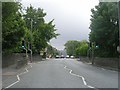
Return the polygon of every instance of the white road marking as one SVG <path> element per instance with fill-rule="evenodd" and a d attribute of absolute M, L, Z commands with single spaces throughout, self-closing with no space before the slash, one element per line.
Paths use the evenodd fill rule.
<path fill-rule="evenodd" d="M 93 87 L 88 85 L 89 88 L 95 88 Z"/>
<path fill-rule="evenodd" d="M 18 74 L 17 77 L 18 81 L 20 81 L 20 78 Z"/>
<path fill-rule="evenodd" d="M 12 87 L 14 85 L 19 82 L 20 82 L 20 78 L 18 74 L 17 76 L 17 81 L 6 87 L 5 88 L 5 89 L 8 88 Z"/>
<path fill-rule="evenodd" d="M 21 73 L 17 75 L 17 81 L 4 88 L 4 89 L 9 88 L 18 83 L 19 81 L 20 83 L 20 77 L 19 76 L 24 74 L 28 72 L 29 72 L 27 68 L 25 68 L 26 71 Z M 32 68 L 32 65 L 29 66 Z"/>
<path fill-rule="evenodd" d="M 106 69 L 102 68 L 100 69 L 104 70 Z"/>
<path fill-rule="evenodd" d="M 20 81 L 17 81 L 8 86 L 4 88 L 4 89 L 12 87 L 14 85 Z"/>
<path fill-rule="evenodd" d="M 19 74 L 17 75 L 21 75 L 26 73 L 29 72 L 25 67 L 25 69 L 26 71 Z"/>
<path fill-rule="evenodd" d="M 27 71 L 25 72 L 30 72 L 26 69 L 28 68 L 24 69 Z"/>
<path fill-rule="evenodd" d="M 82 80 L 85 86 L 89 87 L 90 88 L 95 88 L 95 87 L 88 85 L 84 77 L 76 74 L 72 73 L 72 70 L 68 68 L 67 67 L 66 65 L 64 68 L 69 70 L 69 72 L 71 75 L 76 76 L 82 78 Z"/>
<path fill-rule="evenodd" d="M 32 68 L 32 65 L 29 66 Z"/>

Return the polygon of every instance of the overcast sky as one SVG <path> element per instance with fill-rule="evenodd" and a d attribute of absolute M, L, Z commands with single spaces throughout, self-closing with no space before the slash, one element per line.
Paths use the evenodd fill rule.
<path fill-rule="evenodd" d="M 39 7 L 44 9 L 44 13 L 45 11 L 47 14 L 45 18 L 46 22 L 51 21 L 49 20 L 55 19 L 54 22 L 56 26 L 57 32 L 58 33 L 61 35 L 56 38 L 58 39 L 52 39 L 50 42 L 50 44 L 60 50 L 64 49 L 64 44 L 69 40 L 88 40 L 90 30 L 89 30 L 91 10 L 93 8 L 97 5 L 98 5 L 99 1 L 100 0 L 23 0 L 20 2 L 24 5 L 22 6 L 25 7 L 30 6 L 30 3 L 33 7 L 37 8 Z"/>

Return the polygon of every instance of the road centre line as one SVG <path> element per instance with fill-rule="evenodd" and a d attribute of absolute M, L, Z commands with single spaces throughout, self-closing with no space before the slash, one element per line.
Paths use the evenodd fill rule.
<path fill-rule="evenodd" d="M 85 86 L 89 87 L 90 88 L 95 88 L 95 87 L 88 85 L 84 77 L 76 74 L 72 73 L 72 70 L 68 68 L 67 67 L 66 65 L 64 68 L 69 70 L 69 72 L 71 75 L 76 76 L 82 78 L 82 80 Z"/>

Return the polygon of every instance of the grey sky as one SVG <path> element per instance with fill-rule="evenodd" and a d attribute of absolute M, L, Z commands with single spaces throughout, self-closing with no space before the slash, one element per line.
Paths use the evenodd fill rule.
<path fill-rule="evenodd" d="M 36 8 L 38 8 L 39 7 L 44 9 L 44 13 L 45 11 L 47 14 L 47 16 L 45 18 L 46 21 L 51 21 L 49 20 L 55 19 L 54 23 L 55 23 L 57 31 L 60 35 L 57 39 L 52 39 L 50 43 L 53 46 L 60 50 L 64 49 L 64 45 L 66 41 L 71 40 L 84 40 L 82 39 L 88 40 L 88 35 L 90 31 L 89 29 L 90 21 L 91 9 L 94 8 L 95 5 L 98 5 L 99 1 L 100 0 L 38 0 L 40 1 L 34 0 L 22 0 L 23 7 L 26 7 L 30 5 L 30 4 Z"/>

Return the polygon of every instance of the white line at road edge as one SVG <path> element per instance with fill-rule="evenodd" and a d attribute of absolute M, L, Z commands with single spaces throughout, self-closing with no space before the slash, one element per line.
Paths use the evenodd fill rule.
<path fill-rule="evenodd" d="M 20 82 L 20 75 L 22 75 L 28 72 L 29 72 L 27 68 L 25 68 L 25 72 L 23 72 L 17 75 L 17 81 L 11 84 L 3 89 L 4 90 L 11 87 L 19 82 Z M 29 66 L 32 68 L 32 65 Z"/>
<path fill-rule="evenodd" d="M 76 74 L 72 73 L 72 70 L 68 68 L 67 67 L 66 65 L 64 68 L 70 70 L 70 72 L 69 72 L 71 75 L 76 76 L 82 78 L 82 80 L 85 86 L 89 87 L 90 88 L 96 88 L 94 87 L 93 87 L 87 84 L 87 83 L 84 77 Z"/>

